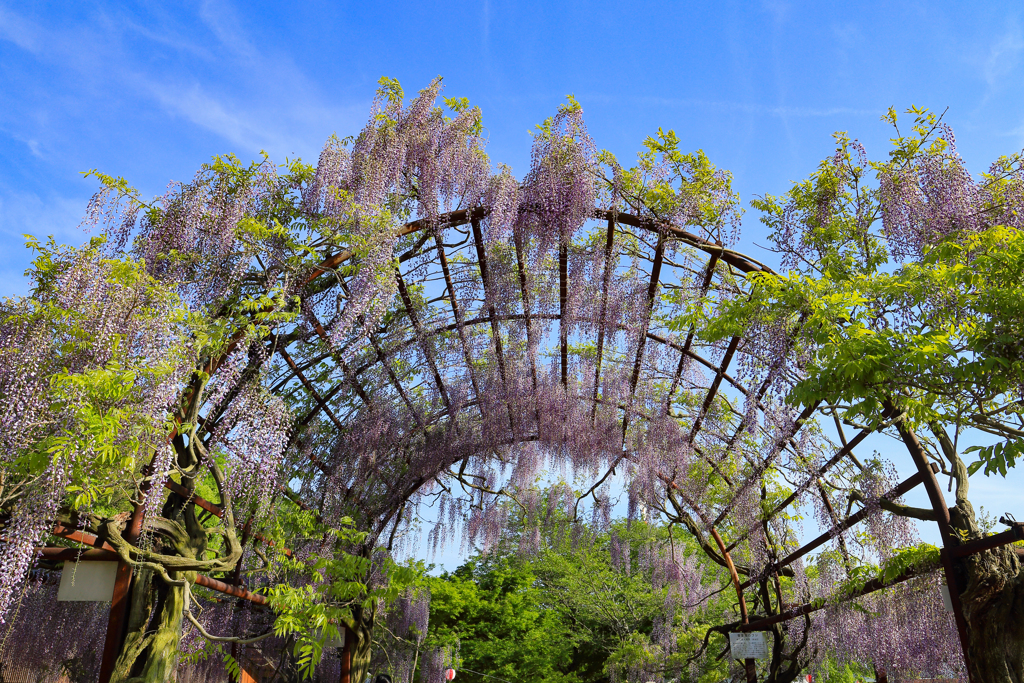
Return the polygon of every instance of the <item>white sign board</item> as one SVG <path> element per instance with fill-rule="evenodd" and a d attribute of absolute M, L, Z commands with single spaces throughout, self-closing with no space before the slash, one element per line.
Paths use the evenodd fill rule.
<path fill-rule="evenodd" d="M 764 659 L 769 657 L 766 634 L 763 630 L 745 633 L 729 633 L 731 658 L 736 659 Z"/>
<path fill-rule="evenodd" d="M 57 601 L 95 601 L 102 602 L 111 601 L 116 577 L 118 562 L 96 561 L 88 561 L 76 563 L 68 561 L 64 563 Z"/>
<path fill-rule="evenodd" d="M 327 638 L 324 644 L 324 647 L 330 647 L 343 648 L 345 645 L 346 633 L 347 629 L 342 626 L 338 626 L 337 629 L 338 635 L 336 639 Z"/>
<path fill-rule="evenodd" d="M 940 586 L 940 591 L 945 611 L 951 614 L 954 610 L 952 604 L 949 590 L 948 586 L 943 582 Z"/>

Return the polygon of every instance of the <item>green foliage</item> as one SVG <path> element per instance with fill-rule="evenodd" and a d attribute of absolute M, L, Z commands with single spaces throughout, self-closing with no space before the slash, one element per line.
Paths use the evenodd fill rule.
<path fill-rule="evenodd" d="M 882 422 L 885 403 L 896 403 L 914 428 L 941 424 L 957 429 L 972 427 L 1000 437 L 1000 443 L 967 449 L 979 457 L 970 470 L 1004 474 L 1015 465 L 1022 448 L 1020 389 L 1024 384 L 1024 359 L 1019 342 L 1024 326 L 1024 232 L 998 223 L 975 232 L 955 233 L 927 248 L 918 260 L 890 262 L 885 236 L 877 227 L 882 205 L 877 188 L 867 183 L 869 170 L 881 178 L 943 153 L 947 143 L 933 136 L 938 120 L 926 111 L 914 108 L 913 135 L 896 137 L 889 161 L 866 163 L 852 152 L 849 137 L 837 133 L 837 155 L 823 162 L 817 171 L 782 197 L 766 197 L 753 201 L 778 248 L 796 265 L 788 274 L 756 273 L 748 277 L 749 297 L 738 297 L 713 312 L 696 305 L 672 322 L 676 330 L 697 325 L 703 339 L 718 340 L 745 334 L 752 325 L 780 325 L 796 338 L 795 352 L 807 358 L 805 377 L 790 390 L 788 401 L 804 407 L 820 401 L 843 406 L 842 417 L 876 427 Z M 988 185 L 998 194 L 1009 172 L 986 175 Z M 1014 169 L 1020 160 L 1004 159 L 995 168 Z"/>
<path fill-rule="evenodd" d="M 861 683 L 868 677 L 874 678 L 874 673 L 870 666 L 862 664 L 846 664 L 840 665 L 833 657 L 828 657 L 814 672 L 814 681 L 824 683 Z"/>
<path fill-rule="evenodd" d="M 879 566 L 865 563 L 854 566 L 849 570 L 847 579 L 832 594 L 833 599 L 841 600 L 859 593 L 869 581 L 878 580 L 884 585 L 888 585 L 909 571 L 924 573 L 939 566 L 939 548 L 926 542 L 917 545 L 899 549 Z M 822 604 L 828 603 L 828 599 L 821 599 Z"/>
<path fill-rule="evenodd" d="M 508 680 L 582 681 L 573 669 L 574 651 L 578 637 L 565 617 L 545 604 L 545 594 L 537 585 L 537 576 L 529 564 L 510 557 L 496 558 L 475 558 L 453 573 L 427 580 L 431 596 L 429 645 L 439 646 L 460 644 L 459 654 L 465 671 L 459 675 L 469 681 L 486 680 L 473 671 Z"/>
<path fill-rule="evenodd" d="M 171 427 L 169 416 L 156 414 L 142 403 L 146 391 L 170 378 L 192 356 L 188 334 L 197 322 L 171 291 L 145 273 L 144 263 L 129 258 L 109 259 L 100 256 L 103 239 L 95 238 L 81 249 L 58 246 L 51 240 L 44 245 L 31 238 L 28 245 L 38 253 L 29 272 L 36 284 L 30 298 L 4 301 L 0 313 L 7 324 L 25 329 L 45 330 L 51 354 L 30 370 L 48 381 L 45 393 L 41 398 L 51 419 L 22 434 L 25 446 L 7 472 L 16 479 L 36 477 L 53 464 L 66 472 L 68 503 L 75 507 L 105 508 L 126 499 L 135 483 L 141 480 L 141 467 L 164 440 Z M 148 355 L 117 332 L 98 339 L 93 332 L 95 314 L 91 307 L 105 303 L 82 302 L 71 307 L 58 303 L 57 290 L 62 274 L 75 267 L 96 269 L 108 287 L 111 297 L 131 306 L 134 326 L 143 328 L 157 323 L 175 337 L 159 358 Z M 0 354 L 12 363 L 18 360 L 19 349 L 0 349 Z M 103 359 L 102 365 L 88 360 Z"/>
<path fill-rule="evenodd" d="M 645 139 L 644 144 L 646 151 L 639 153 L 637 166 L 629 169 L 622 168 L 610 152 L 604 151 L 599 156 L 599 161 L 611 169 L 617 177 L 616 192 L 620 193 L 630 207 L 660 220 L 669 220 L 702 228 L 716 239 L 724 240 L 721 231 L 729 216 L 738 215 L 739 196 L 731 189 L 732 174 L 715 167 L 702 149 L 688 154 L 679 150 L 680 140 L 674 131 L 659 128 L 656 134 Z"/>
<path fill-rule="evenodd" d="M 531 555 L 519 554 L 515 521 L 506 542 L 486 555 L 476 555 L 454 572 L 426 580 L 431 594 L 429 635 L 425 646 L 457 646 L 463 670 L 459 676 L 475 683 L 486 683 L 488 675 L 505 680 L 592 681 L 604 679 L 614 672 L 661 669 L 666 677 L 695 675 L 702 681 L 718 681 L 727 673 L 727 663 L 705 657 L 694 669 L 685 661 L 701 647 L 710 626 L 719 621 L 727 599 L 718 596 L 696 613 L 666 612 L 666 588 L 653 588 L 650 568 L 640 568 L 640 554 L 646 546 L 665 548 L 670 530 L 636 521 L 631 524 L 616 522 L 610 532 L 596 533 L 582 525 L 573 533 L 557 522 L 544 527 L 541 552 Z M 677 641 L 672 655 L 650 641 L 655 621 L 667 619 Z M 613 566 L 609 549 L 613 535 L 631 557 L 632 570 Z M 688 555 L 698 552 L 686 535 L 674 530 L 677 552 Z M 719 647 L 725 640 L 714 634 L 711 642 Z"/>
<path fill-rule="evenodd" d="M 354 626 L 352 609 L 375 610 L 378 601 L 388 604 L 418 579 L 416 569 L 386 560 L 383 569 L 385 579 L 382 583 L 371 585 L 367 583 L 372 563 L 370 557 L 362 554 L 353 554 L 346 549 L 360 546 L 366 540 L 366 533 L 355 530 L 351 519 L 345 518 L 340 529 L 322 527 L 309 515 L 296 517 L 297 524 L 306 526 L 311 537 L 322 536 L 333 540 L 334 553 L 313 555 L 306 561 L 280 554 L 277 558 L 284 580 L 265 590 L 268 601 L 277 614 L 273 631 L 280 636 L 294 636 L 294 654 L 297 666 L 304 678 L 310 678 L 322 657 L 325 643 L 339 638 L 339 630 L 343 625 Z"/>

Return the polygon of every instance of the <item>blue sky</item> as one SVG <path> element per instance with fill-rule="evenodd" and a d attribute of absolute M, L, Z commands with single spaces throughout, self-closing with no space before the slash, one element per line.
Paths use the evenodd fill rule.
<path fill-rule="evenodd" d="M 329 134 L 350 135 L 362 126 L 379 77 L 397 77 L 410 93 L 443 74 L 448 96 L 464 96 L 482 107 L 492 161 L 509 164 L 520 177 L 528 166 L 531 130 L 572 93 L 579 99 L 595 142 L 627 162 L 658 127 L 677 130 L 684 149 L 703 148 L 717 165 L 731 170 L 744 203 L 761 193 L 782 193 L 832 150 L 831 132 L 842 129 L 866 143 L 870 155 L 884 155 L 891 131 L 878 120 L 887 107 L 927 106 L 947 113 L 968 166 L 980 173 L 994 157 L 1024 148 L 1023 4 L 1016 2 L 765 2 L 669 3 L 631 2 L 519 3 L 502 1 L 432 3 L 403 1 L 387 3 L 101 3 L 0 3 L 0 296 L 25 292 L 23 232 L 78 243 L 85 238 L 76 228 L 96 184 L 79 173 L 91 168 L 126 178 L 149 196 L 161 193 L 169 180 L 186 180 L 212 155 L 230 152 L 251 160 L 263 149 L 279 162 L 296 155 L 314 161 Z M 993 499 L 996 511 L 1013 510 L 1023 476 L 1012 481 L 977 481 L 977 500 Z M 744 220 L 742 248 L 754 254 L 764 239 L 753 211 Z"/>

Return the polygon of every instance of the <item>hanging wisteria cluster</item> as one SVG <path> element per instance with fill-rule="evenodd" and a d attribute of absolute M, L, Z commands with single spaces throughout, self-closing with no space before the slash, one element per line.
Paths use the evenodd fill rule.
<path fill-rule="evenodd" d="M 1019 229 L 1024 228 L 1024 220 L 1019 209 L 1024 205 L 1024 168 L 1012 159 L 1004 158 L 992 164 L 987 174 L 977 180 L 970 174 L 957 150 L 953 130 L 947 123 L 934 123 L 934 141 L 931 153 L 889 164 L 880 175 L 880 198 L 884 228 L 895 258 L 901 261 L 922 255 L 928 248 L 949 237 L 979 232 L 993 225 L 1005 225 Z"/>
<path fill-rule="evenodd" d="M 17 616 L 0 630 L 0 660 L 4 669 L 2 673 L 5 680 L 28 680 L 28 674 L 46 675 L 48 681 L 71 680 L 75 683 L 94 680 L 98 671 L 102 644 L 107 624 L 108 608 L 106 604 L 93 602 L 56 602 L 60 573 L 35 570 L 19 588 L 11 611 Z"/>
<path fill-rule="evenodd" d="M 167 411 L 176 399 L 196 357 L 183 333 L 185 316 L 174 294 L 147 277 L 136 262 L 105 260 L 94 246 L 80 251 L 40 245 L 32 299 L 6 300 L 0 312 L 0 389 L 6 399 L 0 413 L 5 484 L 3 506 L 9 516 L 0 566 L 0 619 L 7 609 L 34 556 L 33 548 L 39 545 L 55 520 L 58 507 L 69 503 L 86 510 L 113 497 L 129 504 L 132 492 L 144 479 L 142 468 L 165 440 Z"/>
<path fill-rule="evenodd" d="M 847 603 L 827 608 L 813 620 L 809 636 L 817 651 L 817 660 L 813 666 L 821 666 L 827 660 L 841 665 L 870 663 L 880 671 L 885 671 L 891 680 L 910 680 L 918 678 L 958 678 L 965 675 L 962 653 L 953 616 L 944 609 L 940 592 L 941 575 L 934 573 L 873 594 L 862 599 L 855 605 Z M 791 622 L 794 630 L 802 628 L 802 621 Z"/>

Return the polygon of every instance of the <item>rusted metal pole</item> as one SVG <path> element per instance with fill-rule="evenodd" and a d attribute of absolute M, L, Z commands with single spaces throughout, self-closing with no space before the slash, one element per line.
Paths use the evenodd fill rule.
<path fill-rule="evenodd" d="M 1010 543 L 1024 539 L 1024 523 L 1013 523 L 1009 530 L 956 546 L 950 549 L 950 553 L 953 558 L 962 558 L 977 553 L 997 548 Z"/>
<path fill-rule="evenodd" d="M 68 548 L 45 547 L 36 549 L 37 553 L 44 559 L 56 562 L 57 561 L 73 562 L 82 561 L 88 562 L 95 561 L 119 561 L 119 556 L 114 552 L 110 550 L 100 549 L 94 549 L 84 550 L 77 548 Z"/>
<path fill-rule="evenodd" d="M 347 626 L 342 626 L 345 638 L 341 656 L 340 678 L 338 683 L 351 683 L 351 665 L 354 634 Z"/>
<path fill-rule="evenodd" d="M 237 586 L 241 587 L 241 580 L 242 562 L 241 558 L 237 563 L 235 568 L 232 574 L 231 583 Z M 252 519 L 251 514 L 243 528 L 241 541 L 240 545 L 244 548 L 248 540 Z M 232 642 L 230 650 L 233 658 L 239 659 L 238 642 Z M 236 603 L 233 607 L 233 612 L 237 613 L 241 607 L 241 603 Z M 240 683 L 245 683 L 244 674 L 246 673 L 240 669 Z M 290 357 L 286 358 L 296 371 Z M 237 625 L 237 619 L 232 620 L 233 625 Z"/>
<path fill-rule="evenodd" d="M 249 591 L 244 588 L 226 583 L 213 578 L 202 575 L 197 575 L 195 584 L 206 587 L 231 596 L 243 599 L 258 605 L 267 605 L 269 601 L 263 596 Z"/>
<path fill-rule="evenodd" d="M 737 593 L 741 615 L 741 620 L 743 626 L 749 623 L 748 613 L 743 593 L 736 568 L 726 547 L 717 530 L 712 527 L 710 533 L 718 545 L 725 561 Z M 745 668 L 747 683 L 756 683 L 756 663 L 754 659 L 745 659 Z"/>
<path fill-rule="evenodd" d="M 769 566 L 767 572 L 776 571 L 786 566 L 828 542 L 843 532 L 865 519 L 871 513 L 867 507 L 859 512 L 849 516 L 845 521 L 837 524 L 831 529 L 794 551 L 784 558 Z M 894 500 L 915 487 L 922 482 L 923 476 L 918 472 L 884 494 L 883 499 Z M 741 584 L 741 588 L 746 588 L 753 583 L 753 579 L 749 579 Z M 933 471 L 938 471 L 938 465 L 931 464 Z"/>
<path fill-rule="evenodd" d="M 130 593 L 133 572 L 130 564 L 119 560 L 108 620 L 108 625 L 99 675 L 98 683 L 109 683 L 124 637 L 127 625 L 130 602 Z M 125 539 L 130 544 L 135 544 L 141 534 L 145 506 L 141 502 L 136 504 L 129 522 Z M 143 492 L 148 491 L 149 487 L 143 484 Z"/>
<path fill-rule="evenodd" d="M 765 630 L 775 624 L 787 621 L 837 604 L 819 600 L 815 600 L 779 613 L 773 616 L 751 622 L 746 625 L 739 626 L 736 630 L 740 632 L 748 631 Z M 903 582 L 932 571 L 935 567 L 928 567 L 922 570 L 911 567 L 895 578 L 887 582 L 877 577 L 865 583 L 860 589 L 844 595 L 837 600 L 841 603 L 849 601 L 877 591 Z"/>

